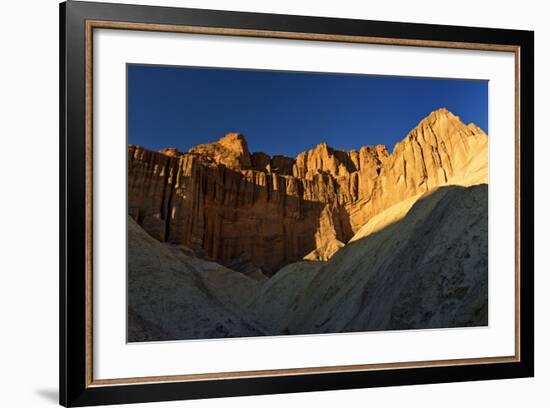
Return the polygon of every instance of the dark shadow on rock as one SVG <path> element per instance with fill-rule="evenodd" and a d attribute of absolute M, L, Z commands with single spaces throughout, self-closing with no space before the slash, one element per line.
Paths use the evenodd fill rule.
<path fill-rule="evenodd" d="M 327 262 L 303 291 L 297 301 L 283 314 L 290 323 L 281 334 L 308 334 L 368 331 L 486 326 L 488 313 L 487 226 L 487 184 L 469 187 L 453 186 L 440 187 L 418 200 L 402 218 L 376 232 L 348 244 Z M 218 331 L 220 320 L 213 319 L 207 324 L 213 328 L 189 337 L 170 336 L 171 339 L 230 337 L 250 337 L 267 333 L 254 327 L 248 327 L 248 316 L 238 316 L 244 320 L 231 327 L 226 325 Z M 150 302 L 157 303 L 164 298 L 160 292 Z M 212 296 L 206 298 L 210 307 L 218 301 Z M 199 289 L 204 293 L 209 293 L 193 283 L 193 290 Z M 142 290 L 146 295 L 152 288 L 148 286 Z M 144 323 L 137 308 L 133 311 Z M 277 299 L 277 293 L 272 293 L 273 299 Z M 154 285 L 163 283 L 152 280 Z M 173 302 L 169 307 L 177 307 Z M 165 293 L 170 293 L 172 286 Z"/>
<path fill-rule="evenodd" d="M 488 322 L 488 215 L 487 184 L 468 187 L 452 185 L 435 189 L 418 200 L 402 218 L 365 237 L 349 243 L 333 257 L 301 296 L 290 332 L 296 334 L 332 333 L 367 331 L 468 327 L 486 326 Z"/>
<path fill-rule="evenodd" d="M 285 265 L 298 261 L 317 247 L 316 238 L 322 213 L 327 205 L 323 200 L 323 191 L 330 190 L 333 180 L 322 175 L 307 181 L 278 174 L 247 170 L 237 171 L 222 165 L 210 166 L 201 162 L 197 156 L 188 155 L 177 158 L 146 150 L 141 151 L 130 145 L 128 152 L 128 214 L 148 233 L 159 241 L 188 247 L 194 251 L 229 267 L 238 259 L 245 259 L 269 277 Z M 341 239 L 340 234 L 335 230 L 336 238 Z"/>

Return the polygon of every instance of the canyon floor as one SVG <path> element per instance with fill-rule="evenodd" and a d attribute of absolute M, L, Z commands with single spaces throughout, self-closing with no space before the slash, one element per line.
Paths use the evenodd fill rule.
<path fill-rule="evenodd" d="M 156 152 L 129 145 L 128 188 L 128 338 L 129 342 L 389 330 L 483 326 L 488 324 L 488 136 L 473 124 L 466 125 L 445 108 L 432 112 L 389 153 L 384 146 L 366 146 L 357 151 L 342 152 L 322 144 L 293 158 L 249 152 L 244 136 L 232 133 L 214 143 L 198 146 L 185 153 L 172 149 Z"/>

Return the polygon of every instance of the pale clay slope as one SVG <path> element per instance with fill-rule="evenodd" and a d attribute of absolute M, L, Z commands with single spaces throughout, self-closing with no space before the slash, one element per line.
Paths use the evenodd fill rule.
<path fill-rule="evenodd" d="M 130 341 L 231 337 L 246 337 L 268 334 L 325 333 L 334 332 L 487 325 L 487 185 L 479 185 L 468 188 L 454 186 L 444 187 L 422 197 L 404 218 L 369 236 L 350 243 L 327 262 L 301 262 L 289 265 L 263 284 L 217 264 L 182 254 L 178 248 L 157 242 L 129 219 L 129 299 Z"/>
<path fill-rule="evenodd" d="M 303 263 L 289 264 L 262 287 L 248 308 L 257 321 L 272 321 L 271 331 L 283 333 L 297 333 L 392 329 L 408 327 L 437 327 L 467 325 L 483 325 L 487 323 L 487 221 L 488 143 L 485 139 L 472 140 L 470 149 L 476 153 L 462 160 L 462 165 L 447 182 L 426 192 L 403 200 L 371 218 L 340 251 L 334 250 L 335 258 L 327 263 L 311 262 L 306 270 Z M 388 241 L 396 237 L 406 237 L 412 225 L 414 233 L 433 216 L 431 211 L 435 205 L 454 208 L 439 216 L 440 228 L 444 217 L 453 218 L 450 213 L 459 213 L 458 218 L 476 217 L 469 212 L 480 212 L 477 219 L 472 225 L 456 220 L 449 220 L 445 226 L 451 228 L 467 225 L 469 230 L 447 235 L 445 229 L 439 231 L 438 249 L 448 240 L 450 246 L 462 244 L 466 247 L 474 246 L 479 263 L 471 276 L 465 279 L 460 274 L 469 267 L 460 256 L 445 258 L 448 254 L 437 259 L 439 263 L 447 261 L 450 265 L 431 270 L 422 278 L 412 275 L 410 284 L 430 283 L 430 279 L 449 279 L 455 284 L 461 282 L 474 283 L 480 286 L 468 287 L 471 295 L 459 299 L 444 292 L 432 296 L 432 300 L 451 299 L 432 316 L 434 304 L 418 306 L 413 319 L 405 312 L 407 322 L 399 322 L 400 305 L 393 301 L 370 306 L 371 312 L 393 317 L 382 321 L 369 318 L 369 325 L 360 316 L 360 310 L 368 308 L 364 297 L 368 296 L 369 289 L 384 285 L 376 280 L 384 273 L 399 277 L 400 272 L 393 263 L 388 271 L 375 260 L 388 260 L 407 259 L 406 249 L 396 257 L 395 243 Z M 365 277 L 378 268 L 378 273 L 363 285 L 356 281 L 346 282 L 345 275 L 348 270 L 353 277 Z M 466 198 L 477 204 L 456 210 L 453 206 L 452 199 L 466 202 Z M 336 292 L 332 298 L 334 303 L 331 307 L 327 303 L 331 290 Z M 453 264 L 457 274 L 447 275 Z M 320 303 L 322 288 L 322 284 L 327 292 Z M 455 186 L 474 186 L 484 184 L 467 190 Z M 410 296 L 401 292 L 401 298 L 410 300 Z M 463 285 L 459 291 L 459 298 L 466 289 Z M 412 248 L 413 253 L 419 251 L 415 244 Z M 409 214 L 412 208 L 418 201 L 417 208 Z M 361 301 L 353 300 L 353 296 L 359 296 Z M 396 298 L 384 295 L 385 300 Z M 348 316 L 357 316 L 350 321 Z M 438 292 L 433 286 L 429 290 Z M 404 309 L 411 307 L 405 303 Z M 394 284 L 392 290 L 398 291 Z M 468 236 L 475 229 L 476 233 Z M 390 248 L 389 253 L 383 248 Z M 340 290 L 334 289 L 340 285 Z"/>
<path fill-rule="evenodd" d="M 299 299 L 301 295 L 320 269 L 326 262 L 314 261 L 302 261 L 287 265 L 283 268 L 274 276 L 260 286 L 250 301 L 245 303 L 245 307 L 249 316 L 260 325 L 261 321 L 267 328 L 265 329 L 275 334 L 288 334 L 288 330 L 286 330 L 288 317 L 293 313 L 292 309 Z"/>
<path fill-rule="evenodd" d="M 455 186 L 443 187 L 424 196 L 415 204 L 404 218 L 382 230 L 347 245 L 329 261 L 320 267 L 313 267 L 303 278 L 300 273 L 276 275 L 270 280 L 270 287 L 264 286 L 257 296 L 261 305 L 250 310 L 258 321 L 272 321 L 272 330 L 282 333 L 321 333 L 353 331 L 474 326 L 487 325 L 487 184 L 466 188 Z M 290 290 L 299 291 L 300 295 L 285 295 Z"/>
<path fill-rule="evenodd" d="M 241 274 L 230 270 L 216 263 L 202 260 L 187 255 L 177 248 L 159 242 L 150 236 L 129 217 L 128 226 L 128 341 L 166 340 L 260 335 L 264 332 L 247 320 L 237 306 L 254 293 L 257 282 Z"/>

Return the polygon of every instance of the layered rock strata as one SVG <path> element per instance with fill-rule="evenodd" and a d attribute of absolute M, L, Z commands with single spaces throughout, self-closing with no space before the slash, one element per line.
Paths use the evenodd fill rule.
<path fill-rule="evenodd" d="M 151 235 L 160 241 L 187 246 L 200 256 L 211 258 L 225 265 L 238 265 L 247 270 L 258 268 L 269 275 L 288 264 L 302 259 L 327 260 L 365 224 L 376 215 L 398 203 L 447 184 L 469 185 L 487 182 L 487 135 L 474 124 L 466 125 L 456 116 L 445 109 L 438 109 L 424 119 L 389 153 L 385 146 L 366 146 L 357 151 L 339 151 L 323 143 L 293 159 L 285 156 L 270 156 L 261 152 L 250 153 L 245 138 L 238 133 L 230 133 L 215 143 L 200 145 L 182 153 L 173 148 L 155 152 L 136 146 L 128 146 L 128 199 L 129 215 Z"/>

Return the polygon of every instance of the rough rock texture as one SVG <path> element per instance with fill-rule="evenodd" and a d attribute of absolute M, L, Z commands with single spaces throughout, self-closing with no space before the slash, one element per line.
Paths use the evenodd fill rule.
<path fill-rule="evenodd" d="M 354 233 L 374 215 L 405 199 L 412 197 L 443 185 L 451 184 L 468 185 L 487 182 L 487 173 L 488 157 L 487 153 L 488 139 L 484 132 L 476 126 L 464 125 L 459 118 L 445 109 L 440 109 L 433 112 L 406 136 L 404 140 L 397 144 L 389 157 L 381 159 L 382 167 L 379 176 L 374 178 L 372 173 L 365 175 L 359 174 L 359 189 L 358 200 L 349 206 L 350 224 Z M 479 176 L 473 181 L 474 175 Z"/>
<path fill-rule="evenodd" d="M 241 170 L 250 169 L 251 165 L 251 160 L 246 139 L 240 133 L 229 133 L 218 141 L 210 144 L 203 144 L 190 149 L 189 153 L 200 156 L 201 161 L 210 164 L 219 165 L 223 165 L 231 169 Z"/>
<path fill-rule="evenodd" d="M 384 146 L 366 146 L 356 151 L 342 152 L 322 144 L 293 158 L 249 152 L 244 136 L 232 132 L 214 143 L 197 146 L 184 154 L 171 147 L 156 153 L 133 145 L 128 147 L 128 341 L 139 341 L 294 334 L 479 326 L 488 325 L 488 234 L 487 225 L 488 137 L 474 124 L 465 125 L 451 113 L 441 108 L 420 122 L 389 154 Z"/>
<path fill-rule="evenodd" d="M 269 323 L 268 330 L 280 334 L 345 332 L 354 331 L 480 326 L 488 324 L 488 277 L 487 270 L 488 236 L 487 232 L 488 212 L 487 184 L 467 188 L 456 186 L 443 187 L 426 193 L 415 203 L 405 217 L 363 238 L 358 237 L 338 252 L 327 262 L 317 262 L 308 267 L 298 264 L 289 265 L 263 285 L 249 304 L 249 311 L 254 320 Z"/>
<path fill-rule="evenodd" d="M 285 265 L 302 259 L 327 260 L 364 225 L 374 216 L 399 203 L 446 184 L 466 185 L 487 182 L 487 136 L 475 124 L 466 125 L 456 116 L 444 109 L 439 109 L 420 122 L 389 154 L 385 146 L 366 146 L 357 151 L 343 152 L 322 144 L 307 152 L 301 153 L 294 159 L 282 156 L 271 157 L 262 152 L 250 153 L 245 138 L 238 133 L 230 133 L 217 142 L 198 146 L 185 153 L 169 148 L 159 153 L 130 145 L 128 149 L 128 203 L 130 216 L 151 235 L 161 241 L 188 246 L 199 256 L 207 256 L 227 266 L 251 271 L 256 268 L 270 275 Z"/>
<path fill-rule="evenodd" d="M 130 218 L 128 223 L 128 338 L 130 342 L 143 341 L 272 335 L 328 333 L 379 330 L 444 328 L 488 325 L 488 283 L 487 184 L 467 188 L 456 186 L 442 187 L 422 195 L 404 216 L 381 229 L 361 228 L 365 236 L 358 235 L 328 261 L 302 261 L 285 266 L 268 280 L 253 279 L 216 263 L 200 259 L 188 248 L 159 242 L 149 235 Z"/>

